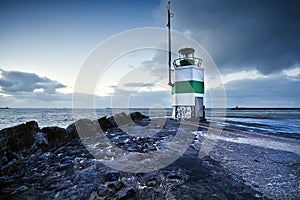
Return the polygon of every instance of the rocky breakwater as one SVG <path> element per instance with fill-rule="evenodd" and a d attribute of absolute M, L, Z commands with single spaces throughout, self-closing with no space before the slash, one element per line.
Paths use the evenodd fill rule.
<path fill-rule="evenodd" d="M 116 170 L 106 166 L 100 161 L 94 158 L 82 143 L 76 128 L 81 128 L 85 130 L 83 137 L 88 137 L 98 134 L 103 134 L 119 147 L 127 151 L 145 153 L 162 148 L 166 139 L 175 135 L 179 125 L 178 121 L 166 120 L 162 126 L 159 119 L 151 119 L 137 112 L 128 115 L 123 113 L 110 117 L 104 117 L 94 121 L 87 119 L 80 120 L 66 128 L 54 127 L 39 128 L 37 123 L 33 121 L 0 131 L 0 199 L 7 199 L 137 199 L 261 199 L 263 195 L 244 184 L 242 180 L 235 179 L 217 162 L 209 157 L 198 158 L 198 149 L 192 146 L 178 160 L 166 167 L 149 173 L 129 173 Z M 133 136 L 121 130 L 118 126 L 123 125 L 142 127 L 149 129 L 154 128 L 146 126 L 151 122 L 159 127 L 159 132 L 151 137 L 142 138 Z"/>

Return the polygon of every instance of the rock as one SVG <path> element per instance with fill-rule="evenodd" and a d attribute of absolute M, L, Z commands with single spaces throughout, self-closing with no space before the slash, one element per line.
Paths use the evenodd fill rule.
<path fill-rule="evenodd" d="M 131 122 L 131 121 L 130 117 L 125 113 L 123 112 L 118 114 L 117 114 L 113 116 L 114 119 L 117 125 L 119 126 L 127 124 Z"/>
<path fill-rule="evenodd" d="M 116 128 L 119 126 L 127 124 L 133 121 L 134 122 L 138 122 L 145 119 L 149 119 L 149 117 L 141 114 L 140 112 L 136 112 L 130 113 L 128 116 L 126 113 L 122 112 L 123 113 L 115 114 L 115 115 L 108 118 L 104 117 L 100 118 L 98 121 L 103 131 L 106 131 L 112 128 Z M 146 123 L 145 125 L 147 125 Z"/>
<path fill-rule="evenodd" d="M 7 163 L 8 163 L 9 159 L 7 157 L 7 152 L 3 152 L 2 155 L 0 152 L 0 166 L 2 166 Z"/>
<path fill-rule="evenodd" d="M 142 175 L 139 179 L 139 182 L 143 185 L 148 187 L 152 187 L 157 186 L 161 184 L 161 178 L 162 180 L 161 174 L 156 171 L 152 172 L 150 172 Z"/>
<path fill-rule="evenodd" d="M 97 184 L 103 183 L 103 180 L 101 174 L 98 173 L 97 169 L 93 168 L 89 169 L 83 170 L 74 178 L 73 182 L 77 184 L 85 185 L 89 184 L 91 185 L 90 189 L 94 190 L 97 189 Z"/>
<path fill-rule="evenodd" d="M 99 124 L 97 124 L 97 122 L 92 121 L 88 119 L 81 119 L 77 121 L 76 120 L 75 124 L 77 132 L 78 133 L 79 133 L 81 137 L 85 137 L 94 135 L 98 132 L 100 128 Z"/>
<path fill-rule="evenodd" d="M 105 180 L 106 182 L 110 182 L 119 180 L 120 176 L 120 173 L 112 172 L 108 173 L 105 175 Z"/>
<path fill-rule="evenodd" d="M 115 198 L 119 200 L 132 199 L 134 197 L 136 192 L 135 191 L 133 188 L 126 188 L 124 189 L 119 192 L 118 191 L 117 198 Z"/>
<path fill-rule="evenodd" d="M 158 182 L 158 179 L 155 177 L 148 179 L 146 183 L 146 186 L 149 187 L 156 186 Z"/>
<path fill-rule="evenodd" d="M 39 133 L 36 133 L 34 137 L 35 137 L 35 145 L 42 148 L 42 149 L 46 150 L 49 146 L 48 140 L 45 134 L 41 132 L 37 132 Z"/>
<path fill-rule="evenodd" d="M 49 145 L 48 140 L 45 134 L 41 132 L 37 132 L 39 133 L 36 133 L 34 137 L 35 137 L 35 143 L 38 144 L 44 144 L 48 145 L 48 143 Z"/>
<path fill-rule="evenodd" d="M 75 124 L 76 123 L 73 123 L 66 128 L 66 132 L 68 135 L 69 139 L 75 139 L 79 138 Z"/>
<path fill-rule="evenodd" d="M 11 175 L 19 171 L 23 166 L 23 160 L 20 159 L 12 163 L 9 167 L 7 171 L 8 175 Z"/>
<path fill-rule="evenodd" d="M 114 126 L 111 122 L 110 124 L 110 120 L 109 122 L 106 117 L 101 117 L 103 118 L 98 119 L 98 122 L 100 126 L 103 131 L 107 131 L 109 129 L 113 128 Z"/>
<path fill-rule="evenodd" d="M 13 195 L 17 193 L 25 191 L 29 189 L 27 186 L 23 185 L 21 186 L 15 190 L 11 193 Z"/>
<path fill-rule="evenodd" d="M 110 129 L 115 128 L 119 127 L 118 126 L 118 125 L 115 120 L 113 116 L 109 117 L 103 117 L 99 119 L 98 120 L 100 126 L 102 130 L 106 132 L 107 131 Z"/>
<path fill-rule="evenodd" d="M 38 157 L 42 159 L 47 159 L 53 154 L 50 152 L 47 152 L 43 153 L 43 154 Z"/>
<path fill-rule="evenodd" d="M 134 113 L 130 113 L 129 115 L 134 122 L 141 120 L 148 119 L 149 119 L 149 117 L 140 113 L 141 112 L 132 112 Z"/>
<path fill-rule="evenodd" d="M 62 144 L 68 141 L 68 135 L 65 129 L 64 128 L 56 127 L 43 127 L 41 131 L 46 135 L 48 142 L 50 146 L 54 146 L 57 145 Z"/>
<path fill-rule="evenodd" d="M 33 145 L 35 140 L 34 136 L 39 130 L 38 124 L 34 121 L 30 121 L 20 125 L 0 130 L 0 141 L 1 145 L 0 148 L 0 152 L 7 151 L 11 151 L 15 152 L 22 149 L 29 148 Z M 1 152 L 0 155 L 1 157 Z"/>
<path fill-rule="evenodd" d="M 118 200 L 132 199 L 134 198 L 136 193 L 134 189 L 134 188 L 131 187 L 126 185 L 124 182 L 120 181 L 116 181 L 112 182 L 107 183 L 109 184 L 101 185 L 98 189 L 98 195 L 101 197 L 111 197 Z"/>
<path fill-rule="evenodd" d="M 65 171 L 73 166 L 72 165 L 71 163 L 62 163 L 64 164 L 59 164 L 56 169 L 58 172 Z"/>
<path fill-rule="evenodd" d="M 115 117 L 111 116 L 107 118 L 108 122 L 113 126 L 111 127 L 118 127 L 118 125 L 114 119 L 114 118 Z"/>

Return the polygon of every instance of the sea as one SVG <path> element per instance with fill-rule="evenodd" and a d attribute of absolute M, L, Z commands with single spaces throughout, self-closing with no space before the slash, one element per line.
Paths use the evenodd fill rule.
<path fill-rule="evenodd" d="M 207 108 L 205 113 L 208 121 L 219 121 L 223 126 L 238 130 L 261 133 L 272 134 L 280 136 L 289 137 L 300 138 L 300 109 L 211 109 Z M 65 128 L 80 118 L 97 119 L 106 116 L 110 116 L 114 114 L 122 112 L 129 113 L 136 111 L 140 112 L 145 115 L 152 117 L 171 117 L 172 113 L 171 108 L 152 109 L 146 108 L 131 108 L 127 109 L 123 108 L 119 108 L 79 109 L 75 110 L 67 108 L 11 108 L 9 109 L 0 109 L 0 130 L 30 121 L 36 121 L 40 128 L 54 126 Z"/>

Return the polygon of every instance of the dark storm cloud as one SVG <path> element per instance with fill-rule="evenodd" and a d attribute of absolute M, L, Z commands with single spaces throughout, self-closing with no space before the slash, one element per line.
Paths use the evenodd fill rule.
<path fill-rule="evenodd" d="M 207 50 L 220 68 L 224 70 L 224 66 L 228 69 L 245 68 L 256 68 L 264 74 L 268 74 L 281 71 L 282 69 L 291 67 L 293 65 L 300 62 L 300 41 L 299 37 L 300 33 L 300 14 L 299 10 L 300 6 L 300 1 L 296 0 L 289 0 L 285 1 L 279 0 L 213 0 L 193 1 L 175 0 L 171 2 L 174 15 L 172 23 L 174 29 L 182 31 L 189 31 L 192 37 L 201 43 Z"/>
<path fill-rule="evenodd" d="M 0 81 L 0 85 L 2 92 L 7 93 L 33 92 L 36 89 L 43 89 L 45 94 L 46 93 L 51 94 L 55 93 L 56 89 L 67 87 L 62 84 L 56 81 L 51 80 L 45 77 L 41 77 L 36 74 L 32 73 L 23 72 L 17 71 L 7 71 L 0 69 L 1 75 Z"/>
<path fill-rule="evenodd" d="M 300 97 L 300 86 L 299 81 L 289 81 L 287 77 L 281 74 L 282 75 L 274 75 L 267 78 L 261 78 L 254 81 L 245 79 L 246 80 L 239 80 L 230 82 L 226 86 L 226 91 L 228 99 L 230 103 L 229 107 L 236 105 L 258 107 L 272 107 L 276 106 L 283 107 L 299 107 Z"/>
<path fill-rule="evenodd" d="M 155 49 L 157 50 L 153 50 L 154 54 L 152 58 L 150 60 L 146 60 L 142 62 L 142 64 L 145 68 L 145 70 L 147 70 L 151 72 L 151 76 L 152 75 L 156 77 L 161 80 L 166 78 L 168 75 L 168 71 L 166 67 L 168 64 L 168 52 L 163 50 L 161 50 Z M 177 57 L 173 55 L 173 58 Z"/>

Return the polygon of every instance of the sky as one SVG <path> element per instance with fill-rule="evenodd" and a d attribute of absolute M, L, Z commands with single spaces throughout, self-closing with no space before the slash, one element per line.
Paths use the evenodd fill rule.
<path fill-rule="evenodd" d="M 76 0 L 30 1 L 0 0 L 0 107 L 52 107 L 57 108 L 64 107 L 69 108 L 73 106 L 72 98 L 77 78 L 85 61 L 97 46 L 117 34 L 133 29 L 147 27 L 155 27 L 166 28 L 167 19 L 166 0 L 141 1 L 129 0 L 118 0 L 80 1 Z M 227 107 L 233 107 L 237 105 L 241 107 L 300 107 L 300 25 L 299 1 L 263 0 L 173 0 L 171 4 L 172 16 L 172 29 L 187 35 L 202 45 L 214 61 L 220 72 L 226 95 Z M 167 79 L 167 53 L 155 50 L 144 49 L 139 51 L 129 53 L 114 60 L 104 76 L 99 81 L 97 90 L 92 94 L 84 95 L 95 95 L 96 107 L 110 107 L 112 97 L 117 91 L 124 95 L 130 91 L 132 95 L 129 103 L 131 107 L 170 107 L 170 89 L 159 83 L 142 83 L 137 86 L 137 81 L 127 82 L 122 89 L 117 86 L 129 72 L 137 70 L 139 66 L 144 65 L 145 69 L 150 70 L 153 63 L 160 64 L 160 68 L 151 71 L 159 72 L 154 76 L 163 76 Z M 217 88 L 206 86 L 206 94 Z M 205 95 L 206 103 L 209 108 L 209 95 Z"/>

